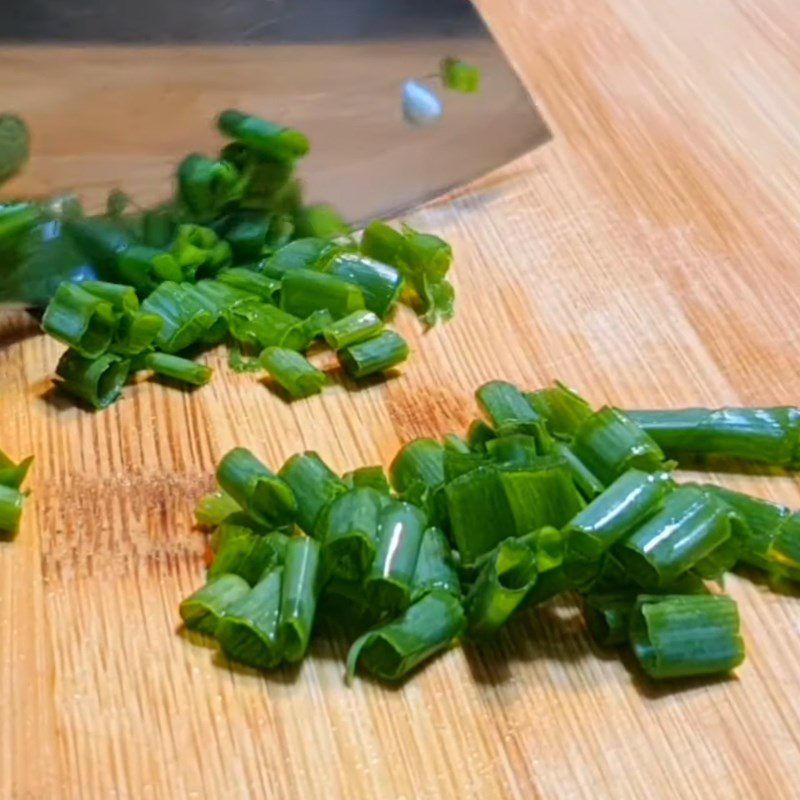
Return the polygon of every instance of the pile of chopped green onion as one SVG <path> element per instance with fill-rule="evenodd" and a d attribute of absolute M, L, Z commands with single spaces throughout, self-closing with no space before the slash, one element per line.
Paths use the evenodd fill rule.
<path fill-rule="evenodd" d="M 744 661 L 737 603 L 710 585 L 739 564 L 757 567 L 778 580 L 800 580 L 800 513 L 720 487 L 677 482 L 665 454 L 749 455 L 787 466 L 797 463 L 800 411 L 784 408 L 625 412 L 608 406 L 594 411 L 582 397 L 560 384 L 531 393 L 499 380 L 482 386 L 476 394 L 486 418 L 474 421 L 464 436 L 413 440 L 400 449 L 386 474 L 380 466 L 361 468 L 340 477 L 313 451 L 295 455 L 275 474 L 246 449 L 229 451 L 217 468 L 219 491 L 202 499 L 196 515 L 200 525 L 210 530 L 213 560 L 204 586 L 182 602 L 180 611 L 186 627 L 215 637 L 227 658 L 264 670 L 304 658 L 318 617 L 330 612 L 346 618 L 354 636 L 347 659 L 348 680 L 360 670 L 386 681 L 396 681 L 461 638 L 480 639 L 496 634 L 513 616 L 565 592 L 582 597 L 587 628 L 599 646 L 629 646 L 645 674 L 655 679 L 724 674 Z"/>
<path fill-rule="evenodd" d="M 43 330 L 68 346 L 56 369 L 60 387 L 93 408 L 105 408 L 119 398 L 126 383 L 142 369 L 183 385 L 200 386 L 211 380 L 211 370 L 192 360 L 202 350 L 227 342 L 232 370 L 267 372 L 291 399 L 320 393 L 328 377 L 309 362 L 305 354 L 326 345 L 334 350 L 346 374 L 357 380 L 392 369 L 406 359 L 410 350 L 402 337 L 385 327 L 400 301 L 414 308 L 430 325 L 453 316 L 454 290 L 447 278 L 453 255 L 448 242 L 404 225 L 400 231 L 378 220 L 368 225 L 359 239 L 332 206 L 304 204 L 295 166 L 310 149 L 304 134 L 231 109 L 218 117 L 218 128 L 230 141 L 215 158 L 191 153 L 178 167 L 175 199 L 151 210 L 129 210 L 126 196 L 112 191 L 105 214 L 85 217 L 77 201 L 50 203 L 23 202 L 0 204 L 0 251 L 6 272 L 0 292 L 24 284 L 26 298 L 40 289 L 44 304 Z M 57 273 L 70 277 L 53 287 L 46 277 Z"/>
<path fill-rule="evenodd" d="M 18 530 L 24 503 L 28 493 L 21 489 L 33 461 L 32 455 L 17 464 L 0 449 L 0 537 L 14 536 Z"/>

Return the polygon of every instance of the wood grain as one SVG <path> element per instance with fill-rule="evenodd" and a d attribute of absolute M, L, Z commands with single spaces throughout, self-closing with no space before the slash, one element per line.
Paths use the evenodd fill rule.
<path fill-rule="evenodd" d="M 796 798 L 800 772 L 800 601 L 734 576 L 727 586 L 740 605 L 750 657 L 733 680 L 661 690 L 641 683 L 628 663 L 594 650 L 573 607 L 563 602 L 526 615 L 489 646 L 451 651 L 397 692 L 362 682 L 347 690 L 342 682 L 344 643 L 334 635 L 321 639 L 301 670 L 266 676 L 230 668 L 178 631 L 177 602 L 201 581 L 203 542 L 191 528 L 192 504 L 210 486 L 213 463 L 232 445 L 248 444 L 274 464 L 301 448 L 315 448 L 338 469 L 389 459 L 404 438 L 461 429 L 475 411 L 471 392 L 483 380 L 497 376 L 535 386 L 560 377 L 598 403 L 657 405 L 797 402 L 800 395 L 800 299 L 800 21 L 793 0 L 716 0 L 712 2 L 625 0 L 484 0 L 484 12 L 549 117 L 555 142 L 475 185 L 412 215 L 414 223 L 447 236 L 456 246 L 459 314 L 453 323 L 422 336 L 416 321 L 403 314 L 398 325 L 417 351 L 400 379 L 352 393 L 336 386 L 318 399 L 285 406 L 253 377 L 232 375 L 218 353 L 208 358 L 218 371 L 211 385 L 189 395 L 142 383 L 112 410 L 94 416 L 77 410 L 50 392 L 50 376 L 60 348 L 21 316 L 0 321 L 0 443 L 15 455 L 36 454 L 32 496 L 17 541 L 0 545 L 0 798 L 489 798 Z M 71 184 L 76 162 L 104 141 L 100 124 L 93 136 L 65 137 L 47 169 L 53 185 Z M 799 506 L 800 494 L 794 478 L 720 475 L 725 484 Z M 120 159 L 136 182 L 136 154 Z M 176 155 L 165 143 L 163 161 Z"/>

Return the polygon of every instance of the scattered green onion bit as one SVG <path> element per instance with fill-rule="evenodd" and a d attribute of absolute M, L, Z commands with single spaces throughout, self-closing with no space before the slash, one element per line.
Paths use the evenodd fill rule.
<path fill-rule="evenodd" d="M 269 347 L 262 352 L 260 359 L 263 366 L 278 384 L 285 389 L 292 398 L 304 398 L 321 392 L 323 387 L 327 384 L 327 377 L 325 373 L 315 368 L 306 358 L 296 351 L 277 347 Z"/>
<path fill-rule="evenodd" d="M 387 330 L 372 338 L 347 347 L 339 352 L 339 357 L 347 373 L 353 378 L 360 379 L 379 372 L 383 372 L 405 361 L 410 353 L 407 343 L 400 335 L 393 331 Z"/>
<path fill-rule="evenodd" d="M 347 491 L 347 486 L 322 460 L 317 453 L 310 451 L 292 456 L 283 466 L 279 473 L 280 478 L 288 485 L 296 499 L 297 507 L 297 524 L 309 535 L 318 535 L 317 523 L 324 509 L 337 497 Z"/>
<path fill-rule="evenodd" d="M 45 332 L 69 346 L 85 358 L 92 359 L 103 355 L 111 343 L 116 327 L 116 320 L 112 304 L 106 301 L 72 283 L 64 282 L 59 287 L 53 299 L 48 306 L 42 319 L 42 327 Z"/>
<path fill-rule="evenodd" d="M 440 67 L 440 73 L 443 84 L 447 89 L 464 93 L 475 93 L 480 90 L 481 76 L 480 69 L 459 59 L 449 57 L 442 60 Z"/>
<path fill-rule="evenodd" d="M 205 585 L 181 602 L 180 607 L 180 615 L 187 629 L 214 636 L 220 620 L 232 605 L 250 592 L 250 586 L 247 581 L 235 574 L 224 574 Z"/>
<path fill-rule="evenodd" d="M 127 380 L 130 370 L 130 361 L 110 353 L 106 353 L 94 359 L 87 358 L 74 350 L 67 350 L 62 356 L 56 368 L 56 374 L 61 380 L 58 385 L 64 390 L 99 410 L 106 408 L 118 399 Z"/>
<path fill-rule="evenodd" d="M 145 358 L 145 366 L 157 374 L 177 381 L 197 386 L 207 385 L 212 376 L 212 369 L 206 366 L 178 356 L 166 353 L 149 353 Z"/>
<path fill-rule="evenodd" d="M 333 349 L 338 350 L 374 337 L 383 330 L 383 323 L 376 314 L 368 310 L 358 310 L 338 320 L 332 322 L 324 328 L 322 332 L 326 341 Z"/>
<path fill-rule="evenodd" d="M 288 543 L 282 583 L 279 625 L 284 659 L 291 663 L 299 662 L 304 656 L 309 644 L 316 611 L 317 597 L 319 586 L 320 543 L 307 536 L 293 536 Z"/>

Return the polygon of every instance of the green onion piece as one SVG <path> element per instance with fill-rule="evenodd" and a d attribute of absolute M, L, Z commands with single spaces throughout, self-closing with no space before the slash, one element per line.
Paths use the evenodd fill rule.
<path fill-rule="evenodd" d="M 258 356 L 249 357 L 244 355 L 239 344 L 234 341 L 230 346 L 228 356 L 228 365 L 231 370 L 237 373 L 246 373 L 263 372 L 263 367 Z"/>
<path fill-rule="evenodd" d="M 401 612 L 410 604 L 412 584 L 426 524 L 425 514 L 417 507 L 403 501 L 392 501 L 382 509 L 379 520 L 377 552 L 369 574 L 364 584 L 364 592 L 368 603 L 374 610 L 391 616 Z"/>
<path fill-rule="evenodd" d="M 194 281 L 202 277 L 210 277 L 232 263 L 232 253 L 230 243 L 221 241 L 213 229 L 195 224 L 184 224 L 179 226 L 176 237 L 170 252 L 180 268 L 185 281 Z"/>
<path fill-rule="evenodd" d="M 448 592 L 433 589 L 410 606 L 401 617 L 381 627 L 368 632 L 358 639 L 350 648 L 347 659 L 347 682 L 352 681 L 359 667 L 379 678 L 388 681 L 400 680 L 424 661 L 450 646 L 461 634 L 464 628 L 464 614 L 459 599 Z"/>
<path fill-rule="evenodd" d="M 649 676 L 656 679 L 673 678 L 725 673 L 742 663 L 745 653 L 739 630 L 740 624 L 738 610 L 734 600 L 728 596 L 692 595 L 651 596 L 645 595 L 639 597 L 632 613 L 630 627 L 630 637 L 634 652 L 642 667 Z"/>
<path fill-rule="evenodd" d="M 702 579 L 714 581 L 721 581 L 725 573 L 731 570 L 739 562 L 741 555 L 743 538 L 740 532 L 744 527 L 744 523 L 735 514 L 731 514 L 731 536 L 694 564 L 692 572 Z"/>
<path fill-rule="evenodd" d="M 303 322 L 303 329 L 309 343 L 314 339 L 321 338 L 325 329 L 327 329 L 334 321 L 333 315 L 326 309 L 319 309 L 307 317 Z"/>
<path fill-rule="evenodd" d="M 629 639 L 629 630 L 631 617 L 636 601 L 636 594 L 622 592 L 614 594 L 590 594 L 584 598 L 584 615 L 589 632 L 596 644 L 602 647 L 613 647 L 627 643 Z"/>
<path fill-rule="evenodd" d="M 434 491 L 444 483 L 444 447 L 433 439 L 421 438 L 412 441 L 403 446 L 397 454 L 389 467 L 389 477 L 392 486 L 400 498 L 424 508 L 428 508 L 428 501 Z"/>
<path fill-rule="evenodd" d="M 382 319 L 390 312 L 398 300 L 402 289 L 403 278 L 399 271 L 394 267 L 355 253 L 341 252 L 333 257 L 326 266 L 326 272 L 358 287 L 363 295 L 365 308 Z"/>
<path fill-rule="evenodd" d="M 516 433 L 528 434 L 534 437 L 540 452 L 548 452 L 552 440 L 546 429 L 544 419 L 531 405 L 520 390 L 512 384 L 501 381 L 492 381 L 481 386 L 477 391 L 476 396 L 480 405 L 488 415 L 500 436 Z"/>
<path fill-rule="evenodd" d="M 18 529 L 25 497 L 26 496 L 15 487 L 0 484 L 0 531 L 14 534 Z"/>
<path fill-rule="evenodd" d="M 286 482 L 293 492 L 297 502 L 297 524 L 309 535 L 317 535 L 317 525 L 321 512 L 337 497 L 347 491 L 347 486 L 322 460 L 317 453 L 311 451 L 297 454 L 288 459 L 279 472 L 279 476 Z"/>
<path fill-rule="evenodd" d="M 485 452 L 489 441 L 497 437 L 497 432 L 483 420 L 477 419 L 470 424 L 467 434 L 467 441 L 470 448 L 474 451 Z"/>
<path fill-rule="evenodd" d="M 533 607 L 541 604 L 564 592 L 574 588 L 571 580 L 563 568 L 559 568 L 540 573 L 525 597 L 520 607 Z"/>
<path fill-rule="evenodd" d="M 46 309 L 42 321 L 42 326 L 45 332 L 71 347 L 83 356 L 90 359 L 101 355 L 109 348 L 117 325 L 112 305 L 70 282 L 62 282 Z"/>
<path fill-rule="evenodd" d="M 656 411 L 632 411 L 628 415 L 657 442 L 669 456 L 678 458 L 687 455 L 711 455 L 749 460 L 790 467 L 800 466 L 800 409 L 792 407 L 768 408 L 724 408 L 716 410 L 702 408 Z"/>
<path fill-rule="evenodd" d="M 259 266 L 265 275 L 278 280 L 282 279 L 286 273 L 295 269 L 320 269 L 327 260 L 327 256 L 339 251 L 337 247 L 325 240 L 316 238 L 302 238 L 293 241 L 276 250 L 268 259 L 260 262 Z"/>
<path fill-rule="evenodd" d="M 213 315 L 215 319 L 225 315 L 228 310 L 244 303 L 256 303 L 257 299 L 249 292 L 225 280 L 234 270 L 232 268 L 224 271 L 214 279 L 202 280 L 193 285 L 186 286 L 192 297 Z"/>
<path fill-rule="evenodd" d="M 568 538 L 568 560 L 580 562 L 597 562 L 613 546 L 663 507 L 665 496 L 675 487 L 667 472 L 647 473 L 636 470 L 629 470 L 621 476 L 604 492 L 583 509 L 565 526 L 564 531 Z"/>
<path fill-rule="evenodd" d="M 29 157 L 30 145 L 30 136 L 25 122 L 19 117 L 13 114 L 5 113 L 0 115 L 0 185 L 6 181 L 22 169 Z"/>
<path fill-rule="evenodd" d="M 519 606 L 535 584 L 538 572 L 535 554 L 524 543 L 512 538 L 502 542 L 482 568 L 474 585 L 466 597 L 464 604 L 467 621 L 467 631 L 472 637 L 483 637 L 496 632 Z"/>
<path fill-rule="evenodd" d="M 656 443 L 634 422 L 619 410 L 605 407 L 585 419 L 576 432 L 572 447 L 574 453 L 598 479 L 609 485 L 624 472 L 632 468 L 650 472 L 665 469 L 664 455 Z"/>
<path fill-rule="evenodd" d="M 456 434 L 448 433 L 442 438 L 442 443 L 446 451 L 463 454 L 470 454 L 470 449 L 469 444 L 465 438 Z"/>
<path fill-rule="evenodd" d="M 291 522 L 298 508 L 298 503 L 289 485 L 271 471 L 248 450 L 244 448 L 234 448 L 223 457 L 217 468 L 216 477 L 221 488 L 226 492 L 258 523 L 266 526 L 281 525 Z"/>
<path fill-rule="evenodd" d="M 205 495 L 201 498 L 195 511 L 195 518 L 198 525 L 204 528 L 213 528 L 221 524 L 225 519 L 233 514 L 241 511 L 239 504 L 225 492 L 218 491 Z"/>
<path fill-rule="evenodd" d="M 184 278 L 180 267 L 170 253 L 157 248 L 143 245 L 130 245 L 116 255 L 116 270 L 119 277 L 123 282 L 132 286 L 140 293 L 148 293 L 155 289 L 160 282 L 167 281 L 179 282 Z"/>
<path fill-rule="evenodd" d="M 398 266 L 402 258 L 402 253 L 405 243 L 403 235 L 385 223 L 379 220 L 375 220 L 367 225 L 363 232 L 360 247 L 361 253 L 379 262 L 391 265 Z"/>
<path fill-rule="evenodd" d="M 239 263 L 253 262 L 258 260 L 263 256 L 271 225 L 271 216 L 261 211 L 242 211 L 229 216 L 223 225 L 221 234 L 230 246 L 234 262 Z"/>
<path fill-rule="evenodd" d="M 554 386 L 526 394 L 526 398 L 537 412 L 545 419 L 549 429 L 554 433 L 570 436 L 574 436 L 581 424 L 593 414 L 592 408 L 585 399 L 560 382 L 556 382 Z"/>
<path fill-rule="evenodd" d="M 276 347 L 267 347 L 260 356 L 261 363 L 277 383 L 286 390 L 292 398 L 304 398 L 320 393 L 322 389 L 327 383 L 327 377 L 325 373 L 315 368 L 304 356 L 292 350 Z"/>
<path fill-rule="evenodd" d="M 456 452 L 445 450 L 444 457 L 444 469 L 445 483 L 449 483 L 459 477 L 479 467 L 488 465 L 492 463 L 487 456 L 481 453 L 475 453 L 471 452 L 465 453 Z"/>
<path fill-rule="evenodd" d="M 202 155 L 195 153 L 186 157 L 179 166 L 177 175 L 179 196 L 192 215 L 201 220 L 213 219 L 227 205 L 241 196 L 243 187 L 241 176 L 234 165 L 224 160 L 214 160 Z"/>
<path fill-rule="evenodd" d="M 544 526 L 521 537 L 517 540 L 529 547 L 532 551 L 536 559 L 538 574 L 561 568 L 566 557 L 567 543 L 565 532 L 551 526 Z"/>
<path fill-rule="evenodd" d="M 373 562 L 377 550 L 379 514 L 389 498 L 372 488 L 355 488 L 336 497 L 323 513 L 319 526 L 323 543 L 322 558 L 326 576 L 354 581 L 362 578 Z"/>
<path fill-rule="evenodd" d="M 34 457 L 30 456 L 17 463 L 12 460 L 7 454 L 0 450 L 0 484 L 15 489 L 19 489 L 24 481 L 33 462 Z"/>
<path fill-rule="evenodd" d="M 409 354 L 409 349 L 405 340 L 394 331 L 386 330 L 377 336 L 350 346 L 340 351 L 339 356 L 341 362 L 348 374 L 353 378 L 360 379 L 376 373 L 385 371 L 405 361 Z"/>
<path fill-rule="evenodd" d="M 467 63 L 459 59 L 449 57 L 442 60 L 440 67 L 440 75 L 444 86 L 448 89 L 464 93 L 475 93 L 480 90 L 481 78 L 481 73 L 478 67 Z"/>
<path fill-rule="evenodd" d="M 573 481 L 583 497 L 590 501 L 598 496 L 605 490 L 605 486 L 586 466 L 575 454 L 572 449 L 565 441 L 554 440 L 551 447 L 551 452 L 561 458 L 568 466 L 572 474 Z"/>
<path fill-rule="evenodd" d="M 175 355 L 164 353 L 150 353 L 145 356 L 145 364 L 147 368 L 160 375 L 182 382 L 197 386 L 205 385 L 210 381 L 213 371 L 209 367 Z"/>
<path fill-rule="evenodd" d="M 437 236 L 417 231 L 404 224 L 402 228 L 404 241 L 399 263 L 395 264 L 402 272 L 408 288 L 413 290 L 421 301 L 426 320 L 430 324 L 434 324 L 440 316 L 444 319 L 451 318 L 453 311 L 454 290 L 445 277 L 451 265 L 453 254 L 449 244 Z"/>
<path fill-rule="evenodd" d="M 489 457 L 499 464 L 505 464 L 520 467 L 532 466 L 538 461 L 539 452 L 535 437 L 525 434 L 510 434 L 486 441 L 486 450 Z"/>
<path fill-rule="evenodd" d="M 220 271 L 217 275 L 216 280 L 240 290 L 256 296 L 262 301 L 274 303 L 280 288 L 280 283 L 275 279 L 245 267 L 232 267 Z"/>
<path fill-rule="evenodd" d="M 287 535 L 277 532 L 264 533 L 253 528 L 244 514 L 233 514 L 221 524 L 215 544 L 217 548 L 215 558 L 208 571 L 209 580 L 225 574 L 237 574 L 252 585 L 256 584 L 266 571 L 283 562 L 288 540 Z"/>
<path fill-rule="evenodd" d="M 340 213 L 330 204 L 322 203 L 303 207 L 295 217 L 296 235 L 301 238 L 318 238 L 326 240 L 348 235 L 351 229 Z"/>
<path fill-rule="evenodd" d="M 338 320 L 331 322 L 323 331 L 323 335 L 326 341 L 331 348 L 338 350 L 374 337 L 383 330 L 383 324 L 378 316 L 369 310 L 358 310 Z"/>
<path fill-rule="evenodd" d="M 679 486 L 665 496 L 662 508 L 616 548 L 616 554 L 636 582 L 645 587 L 656 587 L 668 585 L 727 540 L 731 535 L 731 512 L 712 496 L 694 486 Z"/>
<path fill-rule="evenodd" d="M 457 569 L 449 543 L 444 533 L 437 527 L 427 527 L 423 535 L 413 579 L 412 601 L 415 601 L 424 594 L 432 590 L 441 590 L 449 593 L 457 597 L 461 597 L 461 589 Z"/>
<path fill-rule="evenodd" d="M 215 634 L 223 652 L 230 659 L 258 669 L 269 669 L 278 665 L 282 657 L 279 622 L 282 582 L 284 567 L 277 567 L 260 580 L 248 593 L 229 606 L 225 614 L 218 622 Z"/>
<path fill-rule="evenodd" d="M 97 298 L 110 304 L 115 312 L 119 313 L 128 312 L 135 312 L 139 310 L 139 299 L 133 287 L 127 285 L 110 283 L 101 281 L 84 281 L 80 284 L 80 288 Z"/>
<path fill-rule="evenodd" d="M 772 566 L 772 572 L 779 575 L 800 582 L 800 514 L 794 513 L 779 526 L 767 552 L 767 559 Z"/>
<path fill-rule="evenodd" d="M 139 311 L 134 313 L 126 312 L 119 319 L 118 326 L 110 349 L 117 354 L 132 356 L 138 355 L 150 349 L 165 323 L 159 315 Z"/>
<path fill-rule="evenodd" d="M 300 317 L 307 317 L 317 309 L 328 309 L 335 318 L 340 318 L 365 307 L 363 292 L 355 285 L 332 275 L 305 269 L 293 269 L 284 276 L 281 289 L 281 309 Z"/>
<path fill-rule="evenodd" d="M 179 607 L 180 615 L 187 629 L 193 630 L 213 636 L 220 620 L 231 606 L 250 592 L 250 585 L 240 576 L 232 574 L 224 574 L 199 589 L 181 602 Z"/>
<path fill-rule="evenodd" d="M 56 373 L 61 379 L 61 388 L 86 402 L 98 410 L 106 408 L 118 399 L 127 380 L 131 365 L 130 361 L 108 353 L 94 359 L 88 359 L 73 350 L 67 350 L 62 356 L 56 368 Z"/>
<path fill-rule="evenodd" d="M 382 467 L 378 466 L 369 466 L 358 468 L 344 475 L 343 480 L 347 485 L 353 488 L 372 488 L 384 495 L 389 495 L 391 491 L 389 481 Z"/>
<path fill-rule="evenodd" d="M 227 312 L 226 316 L 231 336 L 245 345 L 263 347 L 275 346 L 295 350 L 303 350 L 308 346 L 310 339 L 303 320 L 272 305 L 253 300 L 240 303 Z"/>
<path fill-rule="evenodd" d="M 190 293 L 187 286 L 167 281 L 158 286 L 142 303 L 142 311 L 160 316 L 165 322 L 155 340 L 156 346 L 165 352 L 174 353 L 185 349 L 199 340 L 211 327 L 215 321 L 215 316 L 201 304 L 194 293 Z"/>
<path fill-rule="evenodd" d="M 241 143 L 254 152 L 268 156 L 277 161 L 290 163 L 306 155 L 309 149 L 309 143 L 307 137 L 299 131 L 277 125 L 252 115 L 248 115 L 236 110 L 226 110 L 219 115 L 217 123 L 221 132 Z"/>
<path fill-rule="evenodd" d="M 299 662 L 307 651 L 315 618 L 319 583 L 320 544 L 309 536 L 292 536 L 289 541 L 286 553 L 282 588 L 279 627 L 284 649 L 284 658 L 291 663 Z"/>

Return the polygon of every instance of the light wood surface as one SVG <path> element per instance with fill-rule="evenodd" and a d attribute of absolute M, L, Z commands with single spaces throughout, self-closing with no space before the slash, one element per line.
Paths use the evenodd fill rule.
<path fill-rule="evenodd" d="M 483 380 L 499 376 L 533 387 L 559 377 L 599 402 L 639 406 L 799 402 L 800 300 L 800 20 L 794 0 L 680 0 L 656 3 L 645 0 L 485 0 L 483 10 L 549 117 L 555 141 L 471 188 L 413 214 L 413 223 L 451 238 L 457 254 L 458 317 L 425 336 L 407 314 L 398 323 L 417 351 L 400 379 L 352 393 L 336 386 L 317 399 L 285 406 L 252 376 L 235 376 L 214 353 L 215 381 L 190 395 L 143 383 L 107 412 L 91 416 L 48 393 L 59 348 L 20 316 L 0 323 L 0 444 L 17 456 L 36 453 L 31 497 L 17 541 L 0 548 L 0 797 L 27 800 L 58 798 L 525 798 L 796 798 L 800 777 L 800 600 L 732 576 L 727 587 L 740 604 L 749 657 L 733 680 L 661 690 L 642 683 L 623 661 L 593 649 L 575 609 L 563 602 L 524 616 L 488 647 L 453 650 L 396 692 L 361 681 L 348 690 L 342 681 L 344 642 L 321 640 L 300 670 L 267 676 L 229 668 L 178 631 L 177 602 L 203 579 L 203 540 L 191 527 L 192 504 L 211 484 L 212 465 L 231 445 L 247 444 L 275 464 L 297 450 L 314 447 L 337 469 L 389 459 L 404 439 L 462 429 L 475 412 L 471 391 Z M 104 141 L 100 123 L 95 136 L 66 138 L 48 166 L 47 181 L 66 186 L 75 180 L 74 162 Z M 720 475 L 724 484 L 800 506 L 798 484 L 792 477 Z"/>

